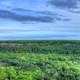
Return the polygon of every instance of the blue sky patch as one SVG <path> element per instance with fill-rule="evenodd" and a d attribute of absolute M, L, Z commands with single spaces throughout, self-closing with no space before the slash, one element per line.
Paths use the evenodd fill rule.
<path fill-rule="evenodd" d="M 80 39 L 80 0 L 0 0 L 0 40 L 10 40 L 25 39 Z"/>

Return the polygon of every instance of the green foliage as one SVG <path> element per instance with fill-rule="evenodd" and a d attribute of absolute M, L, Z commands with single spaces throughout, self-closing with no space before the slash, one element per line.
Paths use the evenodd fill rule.
<path fill-rule="evenodd" d="M 22 53 L 44 53 L 45 54 L 52 53 L 67 54 L 78 53 L 76 54 L 80 53 L 80 49 L 79 51 L 80 45 L 80 41 L 71 41 L 67 40 L 69 41 L 65 40 L 47 40 L 39 41 L 41 40 L 33 41 L 28 41 L 24 40 L 22 41 L 0 41 L 0 52 L 7 52 Z"/>
<path fill-rule="evenodd" d="M 0 80 L 80 80 L 80 63 L 79 59 L 80 59 L 79 55 L 59 54 L 38 54 L 22 53 L 0 53 L 0 64 L 1 62 L 0 67 Z"/>
<path fill-rule="evenodd" d="M 14 68 L 6 67 L 1 67 L 0 70 L 0 80 L 15 80 L 16 78 L 16 74 L 17 74 L 15 69 Z"/>
<path fill-rule="evenodd" d="M 80 80 L 80 53 L 79 55 L 80 49 L 80 41 L 52 41 L 48 41 L 42 40 L 44 41 L 0 41 L 0 80 Z"/>

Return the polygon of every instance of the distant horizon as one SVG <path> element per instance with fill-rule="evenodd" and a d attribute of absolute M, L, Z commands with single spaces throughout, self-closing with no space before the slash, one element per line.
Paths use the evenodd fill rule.
<path fill-rule="evenodd" d="M 0 40 L 80 40 L 80 0 L 48 0 L 0 0 Z"/>

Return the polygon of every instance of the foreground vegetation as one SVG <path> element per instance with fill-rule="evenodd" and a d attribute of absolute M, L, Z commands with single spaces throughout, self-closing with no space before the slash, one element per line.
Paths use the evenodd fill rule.
<path fill-rule="evenodd" d="M 0 80 L 80 80 L 80 53 L 79 55 L 80 47 L 80 41 L 1 41 L 0 44 Z"/>

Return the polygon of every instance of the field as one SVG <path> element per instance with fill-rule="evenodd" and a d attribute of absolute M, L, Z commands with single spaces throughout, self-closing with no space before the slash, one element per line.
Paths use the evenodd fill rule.
<path fill-rule="evenodd" d="M 39 41 L 41 40 L 32 41 L 28 41 L 22 40 L 24 41 L 0 41 L 0 80 L 80 80 L 80 41 L 76 40 L 47 40 Z"/>

